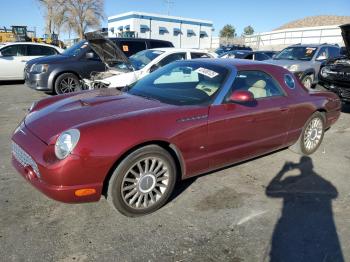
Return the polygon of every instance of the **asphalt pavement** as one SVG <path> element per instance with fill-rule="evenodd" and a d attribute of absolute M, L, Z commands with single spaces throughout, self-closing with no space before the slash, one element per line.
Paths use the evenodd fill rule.
<path fill-rule="evenodd" d="M 36 190 L 17 173 L 11 165 L 10 136 L 32 102 L 49 95 L 31 90 L 20 83 L 1 83 L 0 88 L 0 261 L 185 261 L 350 261 L 350 106 L 345 106 L 338 122 L 326 133 L 323 143 L 317 152 L 309 158 L 303 158 L 287 149 L 182 182 L 168 204 L 153 214 L 137 218 L 128 218 L 112 210 L 105 199 L 95 203 L 79 204 L 63 204 L 50 199 Z"/>

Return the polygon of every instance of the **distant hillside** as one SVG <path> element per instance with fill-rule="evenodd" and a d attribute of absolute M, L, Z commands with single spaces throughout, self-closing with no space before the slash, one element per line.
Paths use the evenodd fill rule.
<path fill-rule="evenodd" d="M 275 29 L 276 30 L 287 29 L 292 28 L 311 27 L 320 26 L 335 25 L 339 25 L 343 24 L 350 23 L 350 16 L 339 16 L 323 15 L 321 16 L 312 16 L 290 22 L 285 24 L 280 27 Z"/>

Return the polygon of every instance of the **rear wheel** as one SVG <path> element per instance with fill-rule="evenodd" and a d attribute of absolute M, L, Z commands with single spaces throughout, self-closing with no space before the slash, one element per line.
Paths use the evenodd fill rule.
<path fill-rule="evenodd" d="M 55 83 L 55 92 L 58 94 L 63 94 L 68 93 L 77 92 L 82 90 L 80 81 L 78 77 L 75 74 L 71 73 L 64 73 L 60 75 L 59 75 L 56 80 Z"/>
<path fill-rule="evenodd" d="M 110 204 L 124 215 L 129 216 L 141 216 L 155 211 L 165 204 L 174 189 L 176 178 L 176 167 L 173 157 L 164 149 L 155 145 L 148 145 L 133 152 L 124 159 L 117 167 L 114 171 L 108 185 L 107 199 Z"/>
<path fill-rule="evenodd" d="M 290 147 L 291 150 L 297 153 L 304 155 L 309 155 L 315 152 L 318 148 L 323 140 L 325 127 L 325 119 L 323 114 L 319 112 L 315 112 L 309 119 L 306 123 L 302 130 L 302 132 L 298 140 L 294 145 Z"/>

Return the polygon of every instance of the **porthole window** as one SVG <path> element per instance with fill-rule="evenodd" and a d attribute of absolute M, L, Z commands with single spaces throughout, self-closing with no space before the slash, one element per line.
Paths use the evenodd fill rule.
<path fill-rule="evenodd" d="M 294 79 L 291 75 L 287 74 L 284 76 L 285 85 L 286 84 L 290 89 L 294 89 L 295 87 L 295 83 Z"/>

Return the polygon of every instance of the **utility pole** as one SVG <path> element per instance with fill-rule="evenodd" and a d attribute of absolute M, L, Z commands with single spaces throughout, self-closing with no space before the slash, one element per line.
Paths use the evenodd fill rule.
<path fill-rule="evenodd" d="M 172 0 L 164 0 L 167 5 L 167 13 L 168 17 L 170 14 L 170 10 L 172 6 L 174 3 L 174 1 Z"/>

